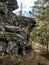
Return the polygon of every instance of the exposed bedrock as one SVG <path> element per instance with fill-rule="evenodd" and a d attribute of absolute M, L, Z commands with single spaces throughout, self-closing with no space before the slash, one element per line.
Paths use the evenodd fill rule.
<path fill-rule="evenodd" d="M 4 0 L 6 1 L 0 0 L 0 55 L 5 54 L 10 54 L 14 55 L 12 54 L 16 55 L 20 52 L 24 55 L 26 55 L 27 51 L 27 49 L 31 48 L 32 46 L 32 44 L 30 40 L 30 35 L 29 34 L 33 29 L 34 28 L 36 23 L 35 20 L 35 19 L 21 16 L 17 16 L 11 12 L 13 11 L 11 10 L 14 10 L 18 8 L 18 5 L 16 0 Z"/>

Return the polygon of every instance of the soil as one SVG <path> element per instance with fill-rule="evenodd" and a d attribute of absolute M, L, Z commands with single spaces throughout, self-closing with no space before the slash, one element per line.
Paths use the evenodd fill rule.
<path fill-rule="evenodd" d="M 47 52 L 46 46 L 44 46 L 38 43 L 33 42 L 32 45 L 32 50 L 28 52 L 29 53 L 25 56 L 20 55 L 16 56 L 12 55 L 8 55 L 4 56 L 5 55 L 1 56 L 0 57 L 0 65 L 49 65 L 49 51 Z"/>

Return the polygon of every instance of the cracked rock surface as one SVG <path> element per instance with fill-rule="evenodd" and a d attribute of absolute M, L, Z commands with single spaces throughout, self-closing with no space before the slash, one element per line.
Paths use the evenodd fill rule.
<path fill-rule="evenodd" d="M 21 16 L 17 16 L 13 13 L 11 12 L 19 7 L 18 6 L 18 5 L 16 0 L 4 0 L 6 1 L 0 0 L 0 55 L 2 55 L 2 53 L 7 54 L 13 54 L 11 55 L 15 54 L 15 55 L 19 53 L 20 52 L 22 52 L 23 55 L 26 55 L 27 51 L 26 52 L 27 48 L 31 48 L 32 46 L 32 44 L 30 40 L 30 35 L 29 34 L 33 29 L 34 28 L 36 23 L 34 19 L 33 18 L 29 18 Z"/>

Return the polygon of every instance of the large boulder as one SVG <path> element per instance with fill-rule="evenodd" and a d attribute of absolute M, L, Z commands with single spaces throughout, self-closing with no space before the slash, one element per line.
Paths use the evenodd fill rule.
<path fill-rule="evenodd" d="M 32 44 L 30 40 L 30 33 L 33 29 L 34 28 L 36 23 L 34 18 L 30 18 L 21 16 L 16 16 L 12 11 L 18 8 L 17 1 L 15 0 L 4 0 L 6 1 L 0 0 L 0 24 L 1 22 L 0 27 L 0 42 L 1 40 L 0 45 L 0 54 L 4 53 L 5 54 L 15 54 L 15 55 L 19 53 L 20 52 L 24 55 L 26 55 L 27 49 L 27 48 L 31 48 L 32 46 Z"/>

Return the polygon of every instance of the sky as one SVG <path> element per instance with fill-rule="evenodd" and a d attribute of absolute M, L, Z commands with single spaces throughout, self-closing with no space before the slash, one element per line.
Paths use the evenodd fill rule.
<path fill-rule="evenodd" d="M 19 8 L 12 12 L 19 14 L 18 15 L 20 14 L 18 13 L 21 9 L 21 2 L 22 4 L 22 10 L 27 12 L 32 9 L 29 7 L 34 6 L 34 2 L 37 0 L 17 0 Z"/>

